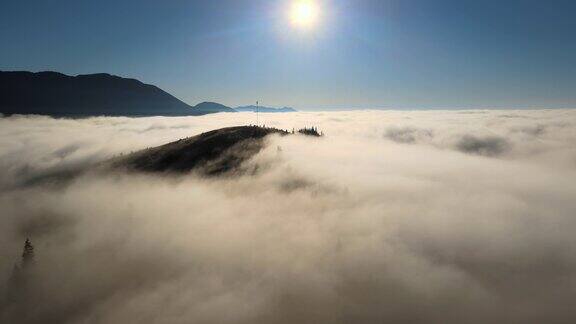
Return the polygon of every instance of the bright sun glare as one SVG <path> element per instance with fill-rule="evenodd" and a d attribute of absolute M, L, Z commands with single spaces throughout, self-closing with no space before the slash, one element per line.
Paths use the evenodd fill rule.
<path fill-rule="evenodd" d="M 295 0 L 292 4 L 290 11 L 290 18 L 292 25 L 301 28 L 311 28 L 315 26 L 318 20 L 320 12 L 319 11 L 319 7 L 316 1 L 312 0 Z"/>

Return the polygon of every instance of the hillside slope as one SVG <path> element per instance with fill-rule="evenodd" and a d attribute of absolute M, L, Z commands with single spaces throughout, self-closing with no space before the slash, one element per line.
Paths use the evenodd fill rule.
<path fill-rule="evenodd" d="M 0 72 L 0 113 L 9 114 L 40 114 L 58 116 L 98 116 L 102 115 L 115 116 L 176 116 L 199 115 L 218 111 L 217 109 L 208 112 L 195 109 L 159 88 L 155 86 L 143 83 L 137 80 L 124 78 L 108 74 L 95 74 L 71 76 L 55 72 Z"/>
<path fill-rule="evenodd" d="M 153 172 L 174 172 L 179 173 L 193 171 L 208 175 L 215 175 L 235 170 L 245 161 L 261 150 L 263 146 L 263 137 L 273 134 L 285 135 L 290 134 L 283 130 L 253 126 L 240 126 L 220 129 L 204 133 L 196 136 L 137 152 L 124 157 L 120 157 L 109 161 L 108 165 L 115 169 L 126 169 L 130 171 Z"/>
<path fill-rule="evenodd" d="M 237 111 L 225 105 L 213 102 L 203 102 L 194 106 L 193 109 L 199 112 L 202 112 L 208 114 L 208 113 L 227 112 L 237 112 Z"/>

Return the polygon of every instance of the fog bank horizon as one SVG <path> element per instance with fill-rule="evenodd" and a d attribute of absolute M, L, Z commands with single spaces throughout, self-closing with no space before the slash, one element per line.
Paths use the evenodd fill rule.
<path fill-rule="evenodd" d="M 462 323 L 506 322 L 511 323 L 570 322 L 576 320 L 571 301 L 576 292 L 576 200 L 576 110 L 465 110 L 461 111 L 375 111 L 307 112 L 259 115 L 261 125 L 286 129 L 316 126 L 327 135 L 317 140 L 302 136 L 268 137 L 266 148 L 246 163 L 260 166 L 256 175 L 223 178 L 88 172 L 64 183 L 37 182 L 42 178 L 72 170 L 90 170 L 92 165 L 117 155 L 163 144 L 218 128 L 256 123 L 252 113 L 219 114 L 197 117 L 177 117 L 57 119 L 39 116 L 13 116 L 0 119 L 0 291 L 8 291 L 13 265 L 18 262 L 25 237 L 31 237 L 37 252 L 30 286 L 13 301 L 3 299 L 0 322 L 108 323 L 140 321 L 166 323 L 369 323 L 385 321 L 419 323 L 453 322 Z"/>

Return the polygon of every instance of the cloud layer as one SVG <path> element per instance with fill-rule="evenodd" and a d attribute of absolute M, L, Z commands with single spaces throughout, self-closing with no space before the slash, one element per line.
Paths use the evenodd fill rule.
<path fill-rule="evenodd" d="M 576 294 L 576 112 L 568 110 L 535 111 L 459 111 L 391 112 L 380 111 L 297 113 L 264 116 L 266 125 L 288 129 L 317 125 L 327 136 L 321 139 L 294 136 L 269 138 L 267 148 L 248 163 L 259 165 L 259 174 L 228 179 L 89 173 L 64 184 L 33 181 L 47 175 L 83 169 L 115 155 L 158 145 L 220 127 L 255 123 L 253 114 L 245 113 L 183 118 L 96 118 L 73 120 L 32 117 L 0 118 L 0 290 L 4 292 L 0 322 L 95 323 L 155 322 L 160 323 L 361 323 L 388 322 L 429 323 L 513 323 L 574 322 L 573 298 Z M 36 247 L 36 256 L 25 286 L 14 292 L 12 272 L 27 236 Z"/>

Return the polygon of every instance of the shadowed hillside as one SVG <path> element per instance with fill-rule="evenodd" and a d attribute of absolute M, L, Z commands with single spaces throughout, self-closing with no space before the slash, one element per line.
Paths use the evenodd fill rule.
<path fill-rule="evenodd" d="M 103 115 L 114 116 L 179 116 L 198 115 L 231 110 L 225 108 L 212 106 L 208 109 L 194 108 L 155 86 L 143 83 L 137 80 L 124 78 L 108 74 L 97 74 L 70 76 L 55 72 L 0 72 L 0 113 L 9 114 L 39 114 L 57 116 L 99 116 Z"/>
<path fill-rule="evenodd" d="M 199 112 L 206 113 L 229 112 L 237 112 L 237 111 L 225 105 L 213 102 L 203 102 L 194 106 L 193 109 Z"/>
<path fill-rule="evenodd" d="M 113 168 L 123 168 L 134 171 L 153 172 L 186 172 L 194 170 L 207 175 L 215 175 L 231 171 L 237 168 L 244 162 L 262 149 L 264 137 L 271 134 L 288 135 L 288 131 L 272 128 L 266 128 L 254 126 L 240 126 L 220 129 L 208 132 L 192 137 L 180 140 L 157 147 L 140 151 L 127 156 L 114 159 L 110 162 Z"/>
<path fill-rule="evenodd" d="M 114 170 L 134 172 L 179 174 L 191 172 L 206 176 L 214 176 L 246 171 L 241 168 L 242 164 L 259 152 L 265 146 L 264 137 L 275 134 L 282 136 L 289 135 L 317 137 L 324 135 L 309 134 L 301 131 L 305 129 L 288 131 L 280 129 L 255 126 L 238 126 L 214 130 L 159 146 L 145 149 L 126 155 L 121 155 L 101 162 L 91 163 L 70 167 L 64 170 L 56 169 L 47 171 L 31 177 L 22 176 L 23 180 L 20 185 L 28 186 L 41 184 L 48 185 L 56 185 L 65 184 L 82 174 L 93 171 L 99 173 Z"/>

